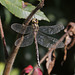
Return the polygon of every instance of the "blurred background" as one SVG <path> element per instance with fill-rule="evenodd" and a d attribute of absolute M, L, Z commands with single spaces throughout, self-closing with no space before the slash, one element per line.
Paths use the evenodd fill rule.
<path fill-rule="evenodd" d="M 50 20 L 50 23 L 45 21 L 39 21 L 39 25 L 41 26 L 48 25 L 54 25 L 60 22 L 63 23 L 63 24 L 66 28 L 66 25 L 70 22 L 75 22 L 75 0 L 45 0 L 45 4 L 43 8 L 41 9 Z M 7 49 L 9 53 L 10 54 L 12 50 L 12 48 L 16 39 L 17 33 L 11 29 L 11 24 L 16 23 L 23 23 L 24 19 L 20 19 L 16 17 L 12 14 L 4 7 L 0 4 L 0 14 L 1 18 L 4 31 L 6 41 L 7 45 Z M 75 75 L 74 69 L 75 67 L 75 54 L 74 56 L 75 50 L 74 52 L 75 48 L 75 44 L 72 49 L 68 50 L 67 57 L 66 61 L 64 63 L 62 67 L 61 63 L 63 59 L 64 53 L 64 49 L 56 49 L 56 60 L 55 65 L 51 73 L 51 75 Z M 35 44 L 33 42 L 33 44 L 27 47 L 21 48 L 20 49 L 15 60 L 11 74 L 12 75 L 20 75 L 21 71 L 26 67 L 29 65 L 35 66 L 36 62 Z M 4 67 L 4 55 L 2 43 L 1 36 L 0 34 L 0 73 L 1 73 Z M 44 46 L 40 46 L 39 44 L 40 58 L 41 59 L 48 51 L 48 49 L 43 47 Z M 42 70 L 44 75 L 47 75 L 47 71 L 45 65 L 46 61 L 44 61 L 42 65 L 41 64 Z M 36 6 L 39 2 L 36 0 L 25 0 L 25 2 L 27 2 L 31 3 Z M 54 37 L 59 38 L 65 33 L 62 30 L 59 34 L 54 36 Z"/>

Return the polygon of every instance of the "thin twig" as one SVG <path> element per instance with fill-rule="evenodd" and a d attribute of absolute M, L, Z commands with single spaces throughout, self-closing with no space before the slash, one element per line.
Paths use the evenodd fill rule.
<path fill-rule="evenodd" d="M 40 64 L 46 59 L 48 55 L 51 51 L 55 50 L 58 44 L 63 41 L 66 36 L 70 31 L 70 29 L 57 41 L 53 46 L 53 48 L 49 48 L 49 50 L 44 57 L 40 60 Z"/>
<path fill-rule="evenodd" d="M 4 51 L 5 61 L 6 61 L 9 55 L 8 54 L 7 48 L 6 47 L 6 43 L 3 30 L 1 21 L 1 17 L 0 20 L 0 29 L 1 35 L 3 46 Z"/>
<path fill-rule="evenodd" d="M 24 38 L 24 35 L 22 35 L 21 39 L 18 44 L 18 46 L 14 47 L 13 51 L 7 61 L 5 67 L 3 75 L 9 75 L 13 64 L 19 49 L 22 42 Z M 42 8 L 44 4 L 44 0 L 42 0 L 39 4 L 38 6 L 37 4 L 37 6 L 31 13 L 27 18 L 25 21 L 25 26 L 26 24 L 25 30 L 27 26 L 30 22 L 32 17 L 38 10 Z"/>

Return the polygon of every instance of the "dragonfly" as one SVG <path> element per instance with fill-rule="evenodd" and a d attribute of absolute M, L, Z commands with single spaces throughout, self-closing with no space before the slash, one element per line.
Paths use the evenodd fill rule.
<path fill-rule="evenodd" d="M 59 40 L 53 37 L 47 35 L 50 35 L 55 34 L 59 32 L 64 29 L 64 28 L 63 24 L 59 24 L 51 26 L 40 26 L 39 28 L 38 21 L 35 17 L 33 20 L 32 18 L 32 25 L 28 26 L 27 27 L 25 31 L 25 25 L 20 24 L 16 23 L 12 24 L 11 27 L 12 29 L 18 33 L 23 34 L 25 35 L 23 41 L 20 46 L 21 47 L 25 47 L 31 45 L 33 42 L 34 39 L 35 41 L 37 52 L 37 59 L 40 60 L 38 59 L 39 57 L 38 53 L 39 55 L 38 48 L 38 44 L 40 44 L 40 45 L 45 47 L 48 48 L 49 48 Z M 56 48 L 63 48 L 64 47 L 64 43 L 62 42 L 60 42 Z M 17 39 L 15 43 L 15 46 L 19 45 L 18 44 L 21 39 L 21 37 Z"/>

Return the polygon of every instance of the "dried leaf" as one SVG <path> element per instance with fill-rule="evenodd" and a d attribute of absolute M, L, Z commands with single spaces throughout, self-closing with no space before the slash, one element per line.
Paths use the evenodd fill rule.
<path fill-rule="evenodd" d="M 68 46 L 71 42 L 72 39 L 71 38 L 69 35 L 67 35 L 65 41 L 65 45 Z"/>
<path fill-rule="evenodd" d="M 66 48 L 69 49 L 74 46 L 75 42 L 75 37 L 74 35 L 70 45 Z"/>
<path fill-rule="evenodd" d="M 50 74 L 54 66 L 55 62 L 55 54 L 51 51 L 46 59 L 47 63 L 46 61 L 46 66 L 48 73 L 49 74 Z M 53 53 L 53 57 L 52 59 L 52 55 Z"/>
<path fill-rule="evenodd" d="M 69 48 L 70 50 L 71 46 L 72 48 L 75 43 L 75 23 L 74 22 L 70 22 L 64 31 L 65 32 L 67 32 L 70 28 L 70 31 L 68 35 L 66 37 L 65 44 L 67 47 L 68 50 Z"/>
<path fill-rule="evenodd" d="M 66 60 L 67 54 L 67 50 L 65 46 L 64 55 L 64 62 Z"/>
<path fill-rule="evenodd" d="M 71 31 L 75 36 L 75 23 L 74 22 L 70 22 L 69 24 L 72 28 L 71 27 Z"/>
<path fill-rule="evenodd" d="M 67 32 L 69 30 L 69 28 L 71 28 L 70 33 L 69 35 L 71 36 L 72 35 L 74 34 L 75 35 L 75 23 L 74 22 L 70 22 L 64 31 L 64 32 Z M 72 34 L 70 35 L 70 34 Z"/>
<path fill-rule="evenodd" d="M 67 35 L 65 39 L 65 45 L 64 54 L 64 58 L 61 64 L 63 65 L 63 63 L 66 59 L 67 55 L 67 49 L 70 49 L 75 43 L 75 23 L 71 22 L 70 22 L 64 31 L 65 32 L 67 32 L 70 28 L 70 31 Z"/>

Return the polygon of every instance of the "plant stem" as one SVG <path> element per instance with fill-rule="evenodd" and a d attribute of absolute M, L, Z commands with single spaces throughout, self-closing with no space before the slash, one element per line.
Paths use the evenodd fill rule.
<path fill-rule="evenodd" d="M 0 29 L 1 35 L 3 46 L 4 51 L 5 61 L 6 61 L 9 55 L 8 54 L 7 48 L 6 47 L 6 43 L 3 30 L 1 21 L 1 17 L 0 20 Z"/>

